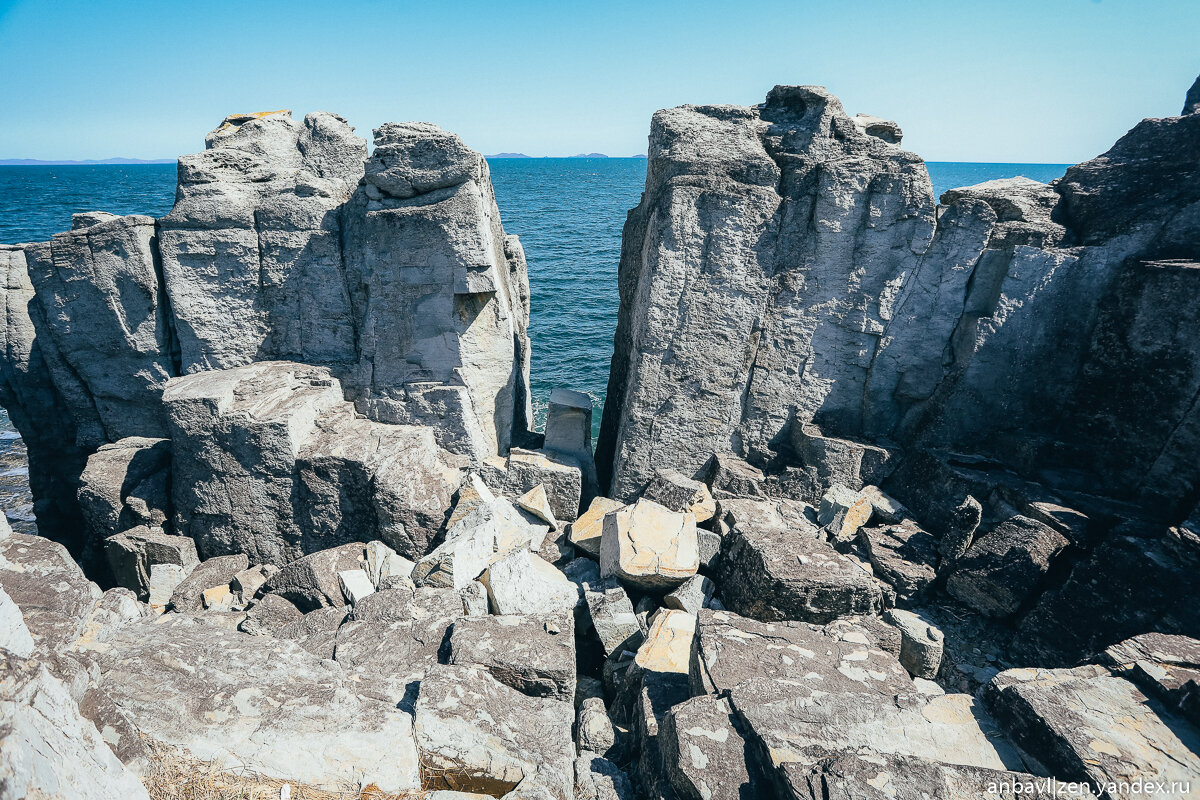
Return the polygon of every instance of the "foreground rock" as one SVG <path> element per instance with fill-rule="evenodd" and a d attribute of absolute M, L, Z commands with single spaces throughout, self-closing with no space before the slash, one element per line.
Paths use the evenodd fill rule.
<path fill-rule="evenodd" d="M 22 658 L 0 647 L 0 797 L 4 800 L 25 800 L 35 798 L 79 798 L 83 800 L 147 800 L 148 794 L 138 779 L 122 765 L 90 720 L 83 718 L 67 687 L 36 661 Z"/>
<path fill-rule="evenodd" d="M 415 717 L 415 731 L 424 787 L 483 793 L 497 798 L 516 788 L 533 796 L 538 788 L 557 800 L 573 798 L 574 762 L 571 732 L 574 715 L 570 705 L 553 699 L 532 698 L 501 683 L 480 666 L 432 666 L 421 682 Z"/>

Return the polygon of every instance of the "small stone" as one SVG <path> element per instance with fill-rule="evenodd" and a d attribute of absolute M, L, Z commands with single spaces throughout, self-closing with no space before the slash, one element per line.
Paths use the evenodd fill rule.
<path fill-rule="evenodd" d="M 463 600 L 464 612 L 468 617 L 480 617 L 489 615 L 489 603 L 486 587 L 477 579 L 458 591 Z"/>
<path fill-rule="evenodd" d="M 359 569 L 357 570 L 346 570 L 338 573 L 339 584 L 346 602 L 353 605 L 376 591 L 374 586 L 366 571 Z"/>
<path fill-rule="evenodd" d="M 173 594 L 186 577 L 183 567 L 173 564 L 155 564 L 150 567 L 149 588 L 149 603 L 154 609 L 163 610 L 171 600 Z"/>
<path fill-rule="evenodd" d="M 885 620 L 900 630 L 902 639 L 899 660 L 912 677 L 935 680 L 943 658 L 944 638 L 942 631 L 914 612 L 900 609 L 889 609 L 885 614 Z"/>
<path fill-rule="evenodd" d="M 868 522 L 873 512 L 873 507 L 869 498 L 861 493 L 840 485 L 834 485 L 823 495 L 818 512 L 818 523 L 827 533 L 833 543 L 847 543 L 852 541 L 860 528 Z"/>
<path fill-rule="evenodd" d="M 688 675 L 692 648 L 692 643 L 697 623 L 697 617 L 684 611 L 672 610 L 664 610 L 656 616 L 644 643 L 639 648 L 635 657 L 635 663 L 645 671 Z"/>
<path fill-rule="evenodd" d="M 616 743 L 616 732 L 603 700 L 599 697 L 588 697 L 578 707 L 576 721 L 576 741 L 579 752 L 588 751 L 607 756 Z"/>
<path fill-rule="evenodd" d="M 716 585 L 707 577 L 700 575 L 695 575 L 663 598 L 663 604 L 665 608 L 680 610 L 695 614 L 708 603 L 716 589 Z"/>
<path fill-rule="evenodd" d="M 365 548 L 366 570 L 369 578 L 377 590 L 385 579 L 394 576 L 411 580 L 412 571 L 415 567 L 415 563 L 397 553 L 383 542 L 377 540 L 368 543 Z"/>
<path fill-rule="evenodd" d="M 603 529 L 603 523 L 605 515 L 612 511 L 622 508 L 624 504 L 606 497 L 599 496 L 594 499 L 585 513 L 576 520 L 570 524 L 568 534 L 570 542 L 581 550 L 594 558 L 599 558 Z"/>
<path fill-rule="evenodd" d="M 593 625 L 607 656 L 618 652 L 626 642 L 641 632 L 635 610 L 625 590 L 617 581 L 609 579 L 598 584 L 585 587 L 585 599 Z"/>
<path fill-rule="evenodd" d="M 557 530 L 559 525 L 549 504 L 544 484 L 539 484 L 514 501 L 516 506 L 528 512 L 549 525 L 551 530 Z"/>
<path fill-rule="evenodd" d="M 218 607 L 227 607 L 231 605 L 232 599 L 230 588 L 228 584 L 224 584 L 207 589 L 202 594 L 203 607 L 206 609 L 214 609 Z"/>
<path fill-rule="evenodd" d="M 692 514 L 697 523 L 705 522 L 716 514 L 716 504 L 707 485 L 674 470 L 658 470 L 641 494 L 643 498 L 654 501 L 673 511 Z"/>
<path fill-rule="evenodd" d="M 945 571 L 967 552 L 970 547 L 982 517 L 982 506 L 974 497 L 967 495 L 961 504 L 955 508 L 951 515 L 948 528 L 939 541 L 939 550 L 942 561 L 939 569 Z"/>

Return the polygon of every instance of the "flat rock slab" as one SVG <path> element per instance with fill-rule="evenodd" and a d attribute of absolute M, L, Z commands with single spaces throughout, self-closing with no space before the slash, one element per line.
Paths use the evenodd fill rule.
<path fill-rule="evenodd" d="M 670 784 L 679 796 L 688 800 L 741 800 L 747 797 L 762 797 L 771 795 L 770 787 L 759 772 L 751 748 L 737 728 L 736 719 L 726 700 L 712 695 L 703 695 L 677 705 L 667 715 L 660 733 L 661 747 Z"/>
<path fill-rule="evenodd" d="M 1038 800 L 1090 800 L 1095 797 L 1086 787 L 1074 786 L 1030 774 L 940 763 L 911 756 L 901 756 L 861 750 L 857 752 L 832 755 L 816 752 L 811 763 L 792 762 L 784 764 L 778 773 L 781 797 L 787 800 L 942 800 L 1009 800 L 1016 797 Z"/>
<path fill-rule="evenodd" d="M 439 665 L 431 667 L 421 682 L 414 726 L 424 788 L 480 792 L 499 797 L 523 784 L 536 783 L 557 800 L 572 800 L 574 750 L 571 733 L 574 714 L 570 704 L 551 699 L 530 697 L 496 680 L 486 669 L 477 666 Z"/>
<path fill-rule="evenodd" d="M 245 769 L 270 777 L 335 789 L 361 779 L 388 791 L 414 790 L 421 786 L 410 716 L 387 702 L 364 696 L 341 668 L 310 653 L 296 643 L 267 636 L 255 636 L 200 622 L 200 618 L 174 614 L 121 627 L 88 655 L 101 671 L 98 686 L 113 700 L 113 705 L 140 733 L 163 745 L 187 749 L 196 759 L 216 761 L 228 769 Z"/>
<path fill-rule="evenodd" d="M 935 580 L 939 556 L 937 539 L 911 522 L 901 524 L 858 529 L 857 538 L 878 577 L 892 586 L 901 598 L 911 598 L 921 593 Z"/>
<path fill-rule="evenodd" d="M 573 615 L 565 613 L 546 619 L 523 616 L 487 616 L 461 619 L 455 622 L 451 633 L 449 663 L 454 664 L 483 666 L 499 681 L 533 697 L 549 697 L 573 703 L 576 684 L 576 655 L 573 631 Z"/>
<path fill-rule="evenodd" d="M 1132 681 L 1144 690 L 1183 714 L 1194 724 L 1200 726 L 1200 641 L 1186 636 L 1150 633 L 1138 636 L 1107 648 L 1101 660 L 1115 671 Z"/>
<path fill-rule="evenodd" d="M 983 614 L 998 617 L 1012 615 L 1029 598 L 1042 590 L 1042 581 L 1054 557 L 1068 545 L 1068 540 L 1059 533 L 1045 524 L 1023 516 L 1016 516 L 1005 521 L 976 541 L 956 563 L 946 585 L 950 594 Z"/>
<path fill-rule="evenodd" d="M 883 602 L 882 591 L 873 577 L 856 562 L 839 553 L 821 538 L 817 528 L 806 522 L 787 528 L 771 526 L 760 527 L 752 523 L 735 524 L 724 538 L 718 578 L 722 601 L 729 610 L 760 620 L 796 620 L 824 624 L 840 616 L 879 613 Z"/>
<path fill-rule="evenodd" d="M 1100 795 L 1116 799 L 1132 796 L 1129 784 L 1138 781 L 1190 784 L 1194 787 L 1200 772 L 1200 730 L 1184 720 L 1166 713 L 1165 709 L 1147 698 L 1135 685 L 1095 665 L 1068 669 L 1016 669 L 999 673 L 987 688 L 987 700 L 998 720 L 1017 745 L 1031 754 L 1062 780 L 1087 781 L 1101 789 Z M 1125 784 L 1125 789 L 1106 787 Z"/>
<path fill-rule="evenodd" d="M 865 629 L 862 637 L 850 636 L 844 625 L 837 635 L 802 623 L 762 623 L 729 613 L 704 610 L 700 614 L 691 672 L 693 689 L 726 693 L 748 736 L 772 760 L 769 769 L 800 759 L 805 748 L 820 747 L 833 751 L 866 747 L 882 752 L 917 756 L 937 761 L 1002 770 L 1021 765 L 1019 757 L 998 733 L 980 704 L 968 695 L 951 694 L 935 696 L 923 695 L 894 656 L 856 639 L 870 640 Z"/>

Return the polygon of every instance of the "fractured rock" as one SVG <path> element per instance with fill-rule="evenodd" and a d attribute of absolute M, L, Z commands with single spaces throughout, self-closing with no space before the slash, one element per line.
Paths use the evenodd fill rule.
<path fill-rule="evenodd" d="M 699 556 L 695 519 L 691 514 L 674 512 L 652 501 L 640 500 L 635 503 L 607 514 L 604 518 L 600 558 L 602 575 L 616 577 L 628 585 L 647 590 L 666 590 L 674 588 L 696 572 L 699 566 Z"/>
<path fill-rule="evenodd" d="M 736 719 L 726 700 L 712 695 L 704 695 L 691 699 L 672 708 L 664 721 L 661 734 L 667 771 L 670 783 L 679 797 L 689 800 L 741 800 L 746 797 L 761 797 L 771 794 L 769 782 L 761 775 L 751 748 L 737 729 Z"/>
<path fill-rule="evenodd" d="M 914 612 L 900 609 L 889 609 L 885 614 L 885 620 L 900 630 L 902 636 L 899 657 L 900 662 L 914 678 L 935 679 L 942 661 L 944 638 L 942 631 Z"/>
<path fill-rule="evenodd" d="M 518 550 L 527 550 L 535 544 L 535 531 L 508 500 L 501 498 L 477 506 L 447 531 L 445 541 L 417 562 L 411 577 L 417 585 L 443 586 L 461 589 L 480 576 L 494 559 Z"/>
<path fill-rule="evenodd" d="M 246 618 L 239 625 L 239 630 L 252 635 L 270 635 L 288 638 L 279 635 L 279 631 L 286 626 L 303 618 L 304 614 L 291 602 L 279 595 L 266 594 L 248 610 Z"/>
<path fill-rule="evenodd" d="M 340 571 L 337 576 L 342 593 L 347 603 L 354 605 L 375 592 L 375 587 L 365 570 L 357 569 Z"/>
<path fill-rule="evenodd" d="M 545 615 L 572 611 L 580 601 L 577 587 L 556 567 L 526 550 L 516 550 L 492 562 L 480 577 L 480 581 L 486 587 L 493 614 L 506 614 Z"/>
<path fill-rule="evenodd" d="M 1185 716 L 1195 725 L 1200 726 L 1200 641 L 1185 636 L 1150 633 L 1138 636 L 1107 648 L 1101 660 L 1116 673 L 1136 684 L 1145 691 Z"/>
<path fill-rule="evenodd" d="M 634 637 L 640 634 L 641 630 L 632 604 L 624 588 L 615 580 L 607 579 L 585 587 L 585 599 L 593 626 L 606 654 L 610 656 L 618 652 Z"/>
<path fill-rule="evenodd" d="M 26 625 L 20 609 L 0 587 L 0 650 L 6 650 L 16 656 L 24 658 L 32 654 L 34 647 L 34 642 Z"/>
<path fill-rule="evenodd" d="M 603 529 L 604 516 L 611 512 L 621 508 L 624 504 L 606 497 L 600 496 L 593 499 L 588 509 L 569 525 L 569 538 L 571 543 L 581 550 L 594 558 L 599 558 Z"/>
<path fill-rule="evenodd" d="M 700 481 L 689 478 L 675 470 L 658 470 L 642 492 L 642 497 L 656 502 L 673 511 L 692 514 L 699 524 L 713 517 L 716 512 L 716 503 L 706 485 Z"/>
<path fill-rule="evenodd" d="M 850 559 L 834 550 L 811 523 L 805 521 L 793 527 L 758 527 L 754 521 L 744 524 L 737 522 L 724 539 L 718 578 L 725 607 L 740 614 L 763 620 L 794 619 L 823 624 L 840 616 L 877 613 L 882 608 L 882 593 L 871 575 Z"/>
<path fill-rule="evenodd" d="M 859 529 L 869 521 L 874 509 L 870 497 L 841 485 L 835 485 L 822 496 L 818 513 L 818 524 L 828 532 L 831 540 L 835 543 L 847 543 L 853 541 Z"/>
<path fill-rule="evenodd" d="M 1055 556 L 1069 544 L 1061 534 L 1043 524 L 1023 516 L 1016 516 L 1004 522 L 975 542 L 957 562 L 946 584 L 947 590 L 955 597 L 981 613 L 991 616 L 1007 616 L 1017 611 L 1021 604 L 1041 589 L 1041 582 Z"/>
<path fill-rule="evenodd" d="M 421 765 L 421 777 L 425 788 L 452 788 L 500 797 L 528 779 L 544 784 L 554 800 L 571 800 L 574 782 L 571 731 L 574 716 L 571 704 L 552 699 L 530 697 L 500 682 L 481 666 L 433 665 L 421 681 L 415 714 L 414 728 Z"/>
<path fill-rule="evenodd" d="M 150 573 L 155 564 L 168 564 L 179 566 L 186 578 L 200 563 L 194 541 L 189 537 L 168 535 L 160 528 L 152 528 L 141 526 L 111 536 L 105 540 L 104 549 L 116 583 L 137 592 L 143 598 L 148 597 L 150 592 Z"/>
<path fill-rule="evenodd" d="M 861 546 L 872 566 L 876 575 L 894 588 L 898 596 L 905 599 L 911 598 L 923 592 L 937 577 L 936 567 L 938 562 L 938 541 L 930 534 L 922 530 L 910 520 L 904 523 L 882 527 L 865 527 L 859 529 L 856 540 Z"/>
<path fill-rule="evenodd" d="M 364 546 L 356 542 L 334 548 L 313 553 L 286 564 L 269 582 L 267 591 L 285 597 L 304 612 L 327 606 L 342 606 L 345 602 L 339 576 L 340 572 L 360 569 L 364 556 Z"/>
<path fill-rule="evenodd" d="M 34 642 L 33 657 L 43 659 L 61 653 L 80 637 L 101 594 L 99 588 L 88 580 L 64 546 L 43 537 L 13 533 L 0 541 L 0 587 L 20 610 L 24 622 Z"/>
<path fill-rule="evenodd" d="M 90 538 L 97 543 L 114 534 L 140 526 L 160 527 L 168 522 L 171 449 L 169 440 L 153 438 L 129 437 L 110 444 L 103 445 L 88 458 L 87 465 L 79 477 L 78 500 L 80 509 L 88 525 Z"/>
<path fill-rule="evenodd" d="M 499 681 L 533 697 L 550 697 L 573 703 L 576 683 L 576 659 L 572 615 L 560 614 L 545 620 L 526 616 L 488 616 L 458 620 L 451 631 L 449 664 L 482 665 Z"/>
<path fill-rule="evenodd" d="M 605 757 L 616 746 L 616 732 L 606 708 L 603 697 L 586 697 L 578 704 L 575 731 L 576 743 L 580 752 L 589 751 Z"/>
<path fill-rule="evenodd" d="M 575 785 L 574 783 L 575 800 L 633 800 L 637 797 L 634 788 L 627 775 L 615 764 L 597 753 L 583 752 L 574 762 Z"/>
<path fill-rule="evenodd" d="M 518 497 L 543 484 L 552 511 L 556 520 L 569 522 L 575 520 L 580 510 L 582 486 L 581 470 L 573 456 L 557 452 L 533 451 L 515 447 L 509 451 L 507 458 L 496 456 L 486 460 L 480 475 L 492 490 L 513 497 Z"/>
<path fill-rule="evenodd" d="M 716 588 L 715 584 L 705 576 L 695 575 L 687 580 L 677 588 L 663 597 L 663 607 L 671 609 L 682 610 L 694 615 L 702 608 L 706 607 Z"/>

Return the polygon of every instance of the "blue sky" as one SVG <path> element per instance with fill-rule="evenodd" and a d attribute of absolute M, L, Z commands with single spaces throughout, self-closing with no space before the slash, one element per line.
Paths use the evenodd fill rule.
<path fill-rule="evenodd" d="M 0 1 L 0 158 L 162 158 L 203 149 L 203 135 L 229 113 L 290 107 L 298 115 L 317 109 L 341 112 L 364 136 L 385 120 L 429 120 L 458 133 L 476 150 L 558 155 L 595 151 L 624 155 L 644 152 L 650 115 L 659 108 L 686 103 L 758 103 L 774 83 L 820 83 L 840 95 L 847 110 L 894 118 L 905 129 L 905 145 L 929 160 L 1074 162 L 1099 154 L 1142 117 L 1178 114 L 1187 88 L 1200 70 L 1200 0 L 936 0 L 793 0 L 789 2 L 519 2 L 432 0 L 210 0 L 203 2 Z"/>

